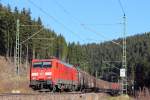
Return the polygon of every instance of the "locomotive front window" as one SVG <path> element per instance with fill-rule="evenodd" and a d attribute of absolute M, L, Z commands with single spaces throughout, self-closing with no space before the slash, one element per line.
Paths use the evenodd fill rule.
<path fill-rule="evenodd" d="M 40 67 L 41 68 L 50 68 L 52 66 L 51 63 L 52 62 L 34 62 L 33 65 L 34 68 Z"/>
<path fill-rule="evenodd" d="M 51 62 L 43 62 L 43 68 L 50 68 L 52 66 Z"/>
<path fill-rule="evenodd" d="M 34 62 L 33 65 L 34 68 L 38 67 L 42 67 L 42 62 Z"/>

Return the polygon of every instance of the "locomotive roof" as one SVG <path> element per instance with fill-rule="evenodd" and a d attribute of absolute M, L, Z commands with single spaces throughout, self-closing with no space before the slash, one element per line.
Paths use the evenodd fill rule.
<path fill-rule="evenodd" d="M 46 61 L 51 61 L 56 60 L 62 64 L 63 64 L 68 67 L 72 67 L 74 66 L 70 64 L 57 59 L 33 59 L 32 62 L 34 62 L 44 61 L 48 62 Z"/>
<path fill-rule="evenodd" d="M 50 59 L 33 59 L 32 62 L 44 61 L 48 62 L 46 61 L 53 61 Z"/>
<path fill-rule="evenodd" d="M 59 62 L 62 64 L 63 64 L 68 67 L 73 67 L 73 65 L 67 63 L 62 61 Z"/>

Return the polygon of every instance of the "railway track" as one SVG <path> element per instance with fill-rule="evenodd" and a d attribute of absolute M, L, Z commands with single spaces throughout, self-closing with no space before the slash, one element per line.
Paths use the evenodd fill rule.
<path fill-rule="evenodd" d="M 77 92 L 62 92 L 60 93 L 56 92 L 58 93 L 48 92 L 42 92 L 38 93 L 1 93 L 0 96 L 6 96 L 13 95 L 11 96 L 15 95 L 14 96 L 27 95 L 44 95 L 42 94 L 51 95 L 66 95 L 67 93 L 67 95 L 71 94 L 69 95 L 76 94 L 85 94 L 87 93 Z"/>
<path fill-rule="evenodd" d="M 101 100 L 101 99 L 103 95 L 99 93 L 88 93 L 74 92 L 54 93 L 48 92 L 50 93 L 46 93 L 42 92 L 44 93 L 6 93 L 0 94 L 0 100 Z"/>

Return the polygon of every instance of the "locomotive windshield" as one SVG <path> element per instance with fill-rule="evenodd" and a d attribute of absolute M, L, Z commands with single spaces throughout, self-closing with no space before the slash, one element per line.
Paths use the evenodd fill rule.
<path fill-rule="evenodd" d="M 46 68 L 50 68 L 52 66 L 51 62 L 43 62 L 43 67 Z"/>
<path fill-rule="evenodd" d="M 52 62 L 34 62 L 33 65 L 34 68 L 40 67 L 41 68 L 50 68 L 52 66 L 51 63 Z"/>

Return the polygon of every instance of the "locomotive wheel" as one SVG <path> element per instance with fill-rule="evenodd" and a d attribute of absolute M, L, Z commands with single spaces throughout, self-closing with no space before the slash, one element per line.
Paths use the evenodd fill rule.
<path fill-rule="evenodd" d="M 53 86 L 52 92 L 56 92 L 56 88 L 57 90 L 56 86 Z"/>
<path fill-rule="evenodd" d="M 37 86 L 32 87 L 33 90 L 36 91 L 37 90 Z"/>

